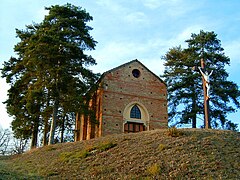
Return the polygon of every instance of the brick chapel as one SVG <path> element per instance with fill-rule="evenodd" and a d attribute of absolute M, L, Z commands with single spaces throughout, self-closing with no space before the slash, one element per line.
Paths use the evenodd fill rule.
<path fill-rule="evenodd" d="M 85 140 L 97 137 L 113 134 L 127 133 L 145 131 L 154 130 L 152 129 L 168 128 L 167 95 L 167 91 L 166 84 L 156 75 L 152 72 L 139 61 L 138 60 L 134 60 L 103 73 L 98 83 L 98 88 L 92 95 L 92 97 L 89 103 L 89 107 L 95 112 L 95 116 L 93 121 L 90 116 L 86 116 L 78 114 L 76 118 L 75 141 Z"/>

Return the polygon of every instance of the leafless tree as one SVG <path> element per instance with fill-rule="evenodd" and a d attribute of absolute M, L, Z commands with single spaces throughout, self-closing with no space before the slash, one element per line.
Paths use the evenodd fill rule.
<path fill-rule="evenodd" d="M 4 129 L 0 128 L 0 155 L 6 155 L 8 151 L 9 144 L 11 139 L 11 133 L 8 129 Z"/>
<path fill-rule="evenodd" d="M 21 154 L 25 152 L 27 149 L 28 151 L 29 145 L 29 139 L 22 139 L 24 138 L 19 139 L 13 138 L 13 142 L 12 142 L 10 150 L 11 152 L 11 154 Z"/>

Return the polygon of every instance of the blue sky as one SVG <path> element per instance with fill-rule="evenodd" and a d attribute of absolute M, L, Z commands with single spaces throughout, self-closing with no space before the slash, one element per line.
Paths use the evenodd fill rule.
<path fill-rule="evenodd" d="M 84 7 L 93 17 L 93 21 L 88 24 L 95 29 L 90 33 L 98 43 L 94 51 L 89 52 L 96 60 L 98 65 L 92 68 L 94 72 L 103 72 L 134 59 L 138 59 L 152 71 L 157 75 L 162 75 L 164 68 L 161 58 L 168 50 L 168 49 L 179 45 L 186 46 L 185 40 L 190 38 L 191 33 L 198 33 L 202 30 L 207 31 L 214 31 L 220 39 L 226 55 L 230 57 L 231 61 L 231 65 L 226 68 L 229 73 L 229 79 L 240 85 L 239 69 L 240 61 L 240 0 L 203 0 L 199 1 L 193 0 L 97 0 L 31 0 L 1 0 L 0 13 L 0 67 L 2 68 L 3 62 L 8 60 L 10 56 L 14 56 L 13 47 L 19 41 L 16 37 L 15 28 L 21 29 L 25 29 L 25 25 L 41 22 L 47 13 L 43 8 L 58 4 L 62 5 L 68 2 L 74 5 Z M 0 125 L 4 128 L 8 128 L 12 119 L 8 116 L 4 105 L 0 103 Z M 7 97 L 7 89 L 9 88 L 4 79 L 0 78 L 0 102 L 5 101 Z M 240 126 L 240 111 L 230 115 L 229 118 Z"/>

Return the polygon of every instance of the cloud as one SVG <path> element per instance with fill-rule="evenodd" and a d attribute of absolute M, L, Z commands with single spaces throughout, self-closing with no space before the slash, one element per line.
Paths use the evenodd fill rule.
<path fill-rule="evenodd" d="M 49 10 L 45 10 L 45 8 L 41 8 L 37 10 L 36 13 L 36 20 L 37 22 L 41 22 L 44 18 L 45 16 L 49 14 Z"/>
<path fill-rule="evenodd" d="M 111 40 L 112 41 L 107 41 L 95 50 L 90 52 L 91 54 L 96 60 L 98 64 L 97 66 L 90 68 L 95 72 L 100 72 L 102 73 L 117 66 L 134 59 L 138 59 L 157 75 L 162 74 L 164 69 L 163 62 L 161 59 L 170 48 L 175 47 L 181 45 L 184 49 L 188 44 L 184 42 L 191 37 L 191 33 L 199 33 L 202 26 L 200 25 L 194 25 L 186 28 L 182 29 L 182 31 L 174 32 L 171 37 L 167 36 L 163 36 L 157 33 L 153 35 L 148 39 L 141 39 L 141 40 L 133 38 L 119 39 L 119 38 Z"/>
<path fill-rule="evenodd" d="M 161 58 L 163 51 L 160 51 L 162 50 L 165 43 L 162 41 L 157 41 L 160 43 L 151 43 L 151 41 L 149 41 L 145 43 L 133 42 L 129 42 L 120 41 L 116 42 L 111 42 L 107 44 L 98 51 L 93 52 L 92 54 L 93 56 L 96 60 L 98 64 L 97 66 L 91 68 L 94 72 L 98 72 L 102 73 L 107 71 L 120 65 L 135 59 L 137 59 L 140 61 L 153 72 L 157 75 L 158 75 L 162 74 L 164 69 L 163 62 Z"/>
<path fill-rule="evenodd" d="M 98 0 L 96 3 L 101 6 L 105 8 L 103 9 L 107 9 L 109 11 L 108 14 L 115 13 L 120 14 L 124 12 L 125 12 L 126 8 L 125 8 L 121 5 L 117 2 L 119 1 L 105 0 Z"/>
<path fill-rule="evenodd" d="M 153 58 L 147 58 L 139 59 L 146 67 L 158 76 L 160 75 L 164 75 L 163 74 L 165 68 L 163 64 L 164 64 L 164 61 L 161 60 L 160 57 L 154 57 L 156 58 L 151 57 Z"/>
<path fill-rule="evenodd" d="M 131 24 L 142 23 L 140 24 L 144 23 L 145 26 L 148 21 L 146 20 L 148 20 L 146 15 L 142 12 L 134 12 L 132 13 L 131 13 L 127 15 L 124 17 L 125 21 L 126 21 Z"/>
<path fill-rule="evenodd" d="M 239 52 L 240 46 L 240 39 L 236 39 L 236 40 L 229 42 L 225 43 L 223 46 L 223 47 L 225 51 L 226 56 L 229 56 L 231 60 L 231 65 L 233 65 L 233 67 L 238 68 L 240 63 L 240 50 Z"/>
<path fill-rule="evenodd" d="M 167 4 L 169 2 L 171 2 L 171 0 L 142 0 L 143 5 L 148 8 L 152 9 L 156 9 Z"/>
<path fill-rule="evenodd" d="M 163 69 L 163 61 L 160 59 L 171 46 L 172 40 L 164 39 L 153 37 L 154 38 L 144 41 L 135 41 L 130 39 L 107 42 L 102 47 L 95 51 L 90 53 L 96 60 L 98 64 L 97 66 L 90 68 L 95 72 L 100 72 L 102 73 L 117 66 L 134 59 L 137 59 L 144 63 L 148 68 L 158 75 L 162 73 Z"/>
<path fill-rule="evenodd" d="M 100 49 L 93 52 L 92 53 L 93 57 L 97 60 L 98 66 L 95 68 L 99 70 L 100 69 L 102 73 L 103 72 L 115 67 L 119 62 L 119 65 L 123 62 L 135 59 L 138 57 L 136 56 L 143 53 L 147 50 L 144 47 L 135 42 L 115 41 L 111 41 L 113 42 L 109 42 L 106 44 L 101 48 Z"/>
<path fill-rule="evenodd" d="M 178 44 L 182 44 L 184 43 L 185 45 L 185 40 L 189 39 L 190 38 L 192 33 L 194 33 L 198 34 L 200 31 L 200 30 L 204 28 L 204 27 L 198 24 L 199 25 L 193 25 L 188 27 L 184 29 L 180 32 L 178 32 L 177 36 L 173 39 L 170 41 L 178 42 Z"/>
<path fill-rule="evenodd" d="M 195 10 L 200 7 L 205 3 L 201 2 L 195 1 L 177 0 L 142 0 L 143 5 L 147 8 L 151 9 L 152 10 L 156 10 L 164 12 L 164 15 L 167 17 L 173 17 L 180 18 L 180 16 L 187 14 L 191 11 Z"/>

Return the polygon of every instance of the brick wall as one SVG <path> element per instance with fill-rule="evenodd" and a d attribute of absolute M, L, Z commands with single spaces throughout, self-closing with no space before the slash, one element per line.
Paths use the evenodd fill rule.
<path fill-rule="evenodd" d="M 123 113 L 125 108 L 129 103 L 134 102 L 138 102 L 145 106 L 148 112 L 149 116 L 149 130 L 160 128 L 166 128 L 168 123 L 167 106 L 167 97 L 166 86 L 159 78 L 154 75 L 140 63 L 137 61 L 133 61 L 132 63 L 124 65 L 120 67 L 106 73 L 102 81 L 103 92 L 102 101 L 102 135 L 105 135 L 115 133 L 123 133 L 123 122 L 124 124 Z M 134 77 L 132 73 L 133 69 L 137 69 L 140 71 L 140 75 L 138 78 Z"/>
<path fill-rule="evenodd" d="M 146 130 L 150 130 L 162 128 L 167 128 L 168 124 L 167 101 L 167 94 L 166 85 L 161 80 L 138 61 L 134 60 L 107 72 L 102 76 L 98 90 L 94 93 L 90 102 L 88 102 L 90 108 L 95 111 L 96 116 L 96 120 L 92 121 L 89 116 L 77 115 L 76 122 L 75 141 L 83 140 L 112 134 L 124 133 L 124 123 L 131 121 L 144 124 Z M 130 108 L 136 104 L 137 104 L 141 110 L 142 115 L 141 119 L 130 119 Z M 137 69 L 139 73 L 139 77 L 134 77 L 132 73 L 134 69 Z"/>

